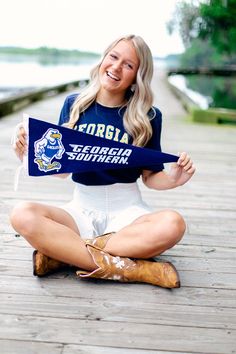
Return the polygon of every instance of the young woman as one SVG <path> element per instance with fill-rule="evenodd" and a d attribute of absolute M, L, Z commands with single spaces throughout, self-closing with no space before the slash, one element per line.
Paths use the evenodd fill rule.
<path fill-rule="evenodd" d="M 98 171 L 90 173 L 73 173 L 72 178 L 75 183 L 74 199 L 62 208 L 37 203 L 25 202 L 15 207 L 11 215 L 11 222 L 14 228 L 35 248 L 33 260 L 34 266 L 34 275 L 41 276 L 59 268 L 62 264 L 69 264 L 81 268 L 77 273 L 80 277 L 91 277 L 131 282 L 136 281 L 145 282 L 169 288 L 180 287 L 179 277 L 176 270 L 172 264 L 167 262 L 154 262 L 149 259 L 174 246 L 182 237 L 185 231 L 185 223 L 181 215 L 175 211 L 165 210 L 158 212 L 153 211 L 143 202 L 136 182 L 140 176 L 147 187 L 157 190 L 163 190 L 181 186 L 191 178 L 195 169 L 189 156 L 185 153 L 181 153 L 178 162 L 172 165 L 169 173 L 165 172 L 163 165 L 159 164 L 155 168 L 147 166 L 140 168 Z M 99 64 L 92 70 L 90 83 L 80 94 L 68 96 L 62 107 L 59 124 L 91 134 L 139 146 L 160 150 L 161 112 L 153 106 L 153 97 L 150 86 L 153 72 L 153 63 L 150 49 L 140 36 L 131 35 L 120 38 L 111 44 L 105 52 Z M 21 160 L 27 148 L 25 131 L 21 128 L 14 148 L 17 155 Z"/>

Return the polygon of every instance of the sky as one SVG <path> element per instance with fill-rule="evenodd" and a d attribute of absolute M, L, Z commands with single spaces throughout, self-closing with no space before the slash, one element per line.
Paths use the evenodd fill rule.
<path fill-rule="evenodd" d="M 0 0 L 1 17 L 0 26 L 0 46 L 19 46 L 33 48 L 44 46 L 68 49 L 75 49 L 102 53 L 111 42 L 122 35 L 130 34 L 134 34 L 142 36 L 149 46 L 154 56 L 162 57 L 174 53 L 180 53 L 184 50 L 182 42 L 178 34 L 169 35 L 166 28 L 166 23 L 172 16 L 177 0 L 63 0 Z"/>

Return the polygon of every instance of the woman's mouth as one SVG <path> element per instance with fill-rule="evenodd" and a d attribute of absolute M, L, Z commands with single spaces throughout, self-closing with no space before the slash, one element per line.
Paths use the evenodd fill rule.
<path fill-rule="evenodd" d="M 109 71 L 106 72 L 106 73 L 108 77 L 116 81 L 120 81 L 120 78 L 116 76 Z"/>

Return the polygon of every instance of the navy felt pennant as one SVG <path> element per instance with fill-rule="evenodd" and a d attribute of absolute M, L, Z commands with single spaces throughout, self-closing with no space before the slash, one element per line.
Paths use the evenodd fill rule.
<path fill-rule="evenodd" d="M 150 149 L 138 147 L 128 144 L 118 142 L 95 136 L 43 121 L 34 118 L 28 117 L 28 126 L 26 129 L 28 136 L 28 154 L 25 159 L 24 164 L 30 176 L 42 176 L 61 173 L 84 172 L 88 172 L 105 169 L 117 169 L 148 166 L 154 166 L 161 163 L 177 162 L 178 156 Z"/>

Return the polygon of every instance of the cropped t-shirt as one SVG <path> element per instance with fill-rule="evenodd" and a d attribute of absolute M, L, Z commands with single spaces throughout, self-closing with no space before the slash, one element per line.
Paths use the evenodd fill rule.
<path fill-rule="evenodd" d="M 124 143 L 132 144 L 132 138 L 125 130 L 123 123 L 123 116 L 126 108 L 114 107 L 106 107 L 94 101 L 81 115 L 74 129 L 89 134 Z M 134 183 L 140 176 L 143 169 L 151 170 L 157 172 L 158 172 L 164 169 L 163 164 L 158 164 L 154 167 L 143 166 L 142 168 L 128 168 L 109 170 L 110 169 L 88 172 L 80 172 L 72 174 L 72 180 L 75 182 L 86 185 L 108 185 L 116 183 Z M 161 135 L 162 114 L 156 107 L 153 107 L 156 116 L 150 120 L 153 131 L 153 135 L 145 147 L 159 151 L 161 151 L 160 139 Z M 67 97 L 61 110 L 59 121 L 58 125 L 63 125 L 69 121 L 70 112 L 73 104 L 78 94 L 72 94 Z"/>

